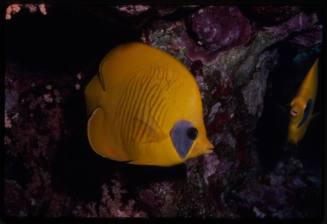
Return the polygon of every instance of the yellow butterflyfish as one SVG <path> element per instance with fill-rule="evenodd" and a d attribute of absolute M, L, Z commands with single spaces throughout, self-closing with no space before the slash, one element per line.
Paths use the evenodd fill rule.
<path fill-rule="evenodd" d="M 133 42 L 115 47 L 105 56 L 100 64 L 98 74 L 94 76 L 85 89 L 85 96 L 88 116 L 87 133 L 89 142 L 93 150 L 103 157 L 118 161 L 124 161 L 132 164 L 162 166 L 170 166 L 182 163 L 188 159 L 212 152 L 213 147 L 206 135 L 206 130 L 203 118 L 201 95 L 195 79 L 185 66 L 165 51 L 140 43 Z"/>
<path fill-rule="evenodd" d="M 298 90 L 297 94 L 290 104 L 291 108 L 290 113 L 290 121 L 288 129 L 288 141 L 293 144 L 297 144 L 304 136 L 309 125 L 312 115 L 317 93 L 318 83 L 318 58 L 308 72 Z"/>

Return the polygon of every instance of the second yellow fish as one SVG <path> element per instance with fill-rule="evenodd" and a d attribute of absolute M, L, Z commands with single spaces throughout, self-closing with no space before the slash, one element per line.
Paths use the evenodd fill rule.
<path fill-rule="evenodd" d="M 293 144 L 297 144 L 304 136 L 311 120 L 314 106 L 316 99 L 318 84 L 318 58 L 308 72 L 301 85 L 298 90 L 296 95 L 290 104 L 291 108 L 290 113 L 290 120 L 288 132 L 288 141 Z"/>
<path fill-rule="evenodd" d="M 212 152 L 213 146 L 207 138 L 203 117 L 202 105 L 200 93 L 195 79 L 185 66 L 169 54 L 159 49 L 140 43 L 129 43 L 115 48 L 106 55 L 99 66 L 99 71 L 88 84 L 85 90 L 86 105 L 89 116 L 87 131 L 89 142 L 94 151 L 101 156 L 114 160 L 128 162 L 132 164 L 163 166 L 170 166 L 184 162 L 188 159 Z"/>

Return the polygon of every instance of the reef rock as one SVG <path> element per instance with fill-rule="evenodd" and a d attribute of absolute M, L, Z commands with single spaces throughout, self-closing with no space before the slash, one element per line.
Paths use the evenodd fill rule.
<path fill-rule="evenodd" d="M 243 44 L 245 45 L 250 41 L 252 33 L 252 28 L 249 21 L 241 12 L 237 7 L 231 6 L 210 6 L 203 8 L 199 9 L 196 13 L 192 14 L 190 20 L 191 25 L 191 29 L 197 38 L 199 45 L 203 45 L 207 50 L 211 51 L 215 51 L 225 49 Z"/>
<path fill-rule="evenodd" d="M 300 7 L 298 6 L 292 6 L 288 5 L 280 6 L 267 5 L 263 6 L 253 6 L 249 7 L 249 11 L 251 12 L 258 23 L 264 25 L 272 25 L 283 22 L 289 19 L 301 11 Z"/>

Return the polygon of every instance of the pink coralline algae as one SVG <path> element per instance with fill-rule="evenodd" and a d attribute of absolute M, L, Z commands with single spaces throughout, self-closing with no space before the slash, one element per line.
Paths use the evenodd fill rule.
<path fill-rule="evenodd" d="M 252 28 L 249 21 L 240 11 L 237 7 L 229 6 L 211 6 L 204 8 L 200 9 L 195 13 L 191 17 L 191 29 L 195 34 L 199 42 L 199 44 L 204 46 L 207 50 L 211 51 L 215 51 L 225 49 L 242 44 L 246 44 L 250 41 L 252 33 Z"/>
<path fill-rule="evenodd" d="M 139 15 L 149 10 L 150 8 L 150 6 L 149 5 L 145 5 L 139 4 L 141 5 L 124 5 L 116 6 L 115 8 L 119 11 L 129 16 Z"/>
<path fill-rule="evenodd" d="M 5 19 L 8 20 L 12 19 L 12 16 L 20 12 L 22 8 L 26 9 L 31 13 L 35 13 L 39 11 L 42 15 L 46 15 L 47 13 L 47 8 L 45 4 L 43 3 L 39 4 L 12 4 L 8 6 L 7 5 Z"/>

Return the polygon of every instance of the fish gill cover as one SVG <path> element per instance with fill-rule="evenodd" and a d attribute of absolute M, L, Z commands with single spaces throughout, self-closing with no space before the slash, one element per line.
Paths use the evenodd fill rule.
<path fill-rule="evenodd" d="M 301 143 L 296 147 L 287 143 L 287 128 L 289 120 L 289 104 L 314 60 L 320 55 L 322 40 L 322 16 L 319 7 L 285 6 L 209 6 L 191 5 L 169 6 L 133 5 L 91 5 L 12 4 L 7 6 L 6 13 L 0 21 L 5 24 L 5 56 L 4 165 L 4 214 L 13 217 L 203 217 L 230 218 L 318 218 L 322 216 L 321 157 L 321 117 L 314 119 Z M 204 117 L 209 139 L 215 146 L 214 153 L 189 160 L 184 164 L 168 168 L 134 166 L 101 158 L 92 151 L 87 140 L 86 131 L 87 120 L 83 92 L 86 84 L 96 73 L 101 59 L 112 47 L 132 41 L 140 41 L 169 53 L 182 62 L 193 74 L 199 86 L 203 103 Z M 319 85 L 315 112 L 320 110 L 321 90 L 322 84 Z"/>

